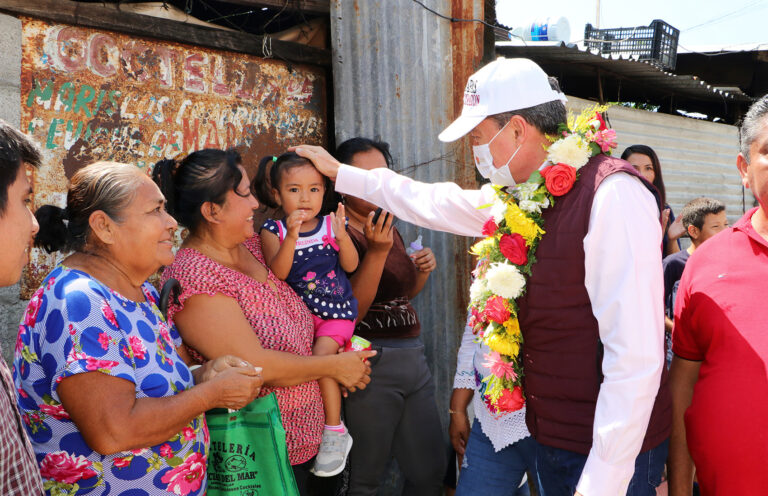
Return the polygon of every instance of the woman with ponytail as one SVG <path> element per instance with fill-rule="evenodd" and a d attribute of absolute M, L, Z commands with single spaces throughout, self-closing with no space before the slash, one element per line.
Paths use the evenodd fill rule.
<path fill-rule="evenodd" d="M 101 162 L 82 168 L 72 178 L 65 209 L 46 205 L 37 212 L 40 229 L 35 243 L 50 252 L 65 251 L 70 254 L 48 275 L 30 301 L 20 326 L 14 363 L 18 401 L 39 465 L 47 494 L 138 494 L 157 496 L 170 494 L 203 495 L 206 489 L 206 459 L 208 435 L 203 413 L 213 407 L 241 408 L 257 396 L 262 382 L 259 369 L 231 355 L 195 369 L 176 331 L 158 309 L 158 294 L 146 278 L 173 260 L 171 237 L 177 224 L 164 210 L 164 198 L 154 183 L 134 165 Z"/>
<path fill-rule="evenodd" d="M 153 177 L 169 201 L 168 210 L 189 232 L 173 263 L 164 271 L 163 278 L 176 278 L 182 287 L 177 304 L 171 304 L 169 312 L 192 356 L 201 363 L 234 352 L 263 368 L 265 385 L 261 394 L 276 393 L 286 434 L 289 456 L 300 492 L 308 495 L 312 484 L 309 472 L 319 448 L 324 424 L 323 406 L 317 380 L 328 377 L 351 389 L 365 387 L 370 369 L 365 360 L 376 353 L 370 351 L 312 356 L 313 330 L 312 314 L 286 282 L 276 277 L 266 265 L 259 235 L 254 231 L 253 214 L 259 204 L 253 195 L 248 176 L 236 152 L 208 149 L 193 153 L 180 162 L 162 161 L 155 166 Z M 266 187 L 260 174 L 253 187 Z"/>

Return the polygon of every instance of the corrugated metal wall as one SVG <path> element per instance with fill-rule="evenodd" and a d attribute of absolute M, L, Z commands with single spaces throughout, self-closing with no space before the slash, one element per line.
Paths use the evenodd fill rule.
<path fill-rule="evenodd" d="M 617 132 L 619 146 L 614 153 L 618 157 L 626 147 L 635 144 L 646 144 L 655 150 L 660 159 L 667 196 L 667 201 L 677 216 L 688 201 L 701 196 L 708 196 L 726 203 L 728 219 L 732 225 L 742 214 L 742 185 L 736 166 L 736 158 L 738 154 L 738 130 L 736 126 L 622 107 L 612 107 L 608 112 L 611 125 Z M 594 103 L 568 96 L 570 108 L 577 112 L 585 106 Z M 752 206 L 753 196 L 746 190 L 745 197 L 747 210 Z"/>
<path fill-rule="evenodd" d="M 436 137 L 454 118 L 452 50 L 470 51 L 472 47 L 451 45 L 451 23 L 434 15 L 410 0 L 333 0 L 331 4 L 331 27 L 333 48 L 334 110 L 337 143 L 356 136 L 379 138 L 391 144 L 396 170 L 422 181 L 431 182 L 461 180 L 455 155 L 458 148 L 441 144 Z M 414 301 L 423 327 L 422 338 L 426 346 L 426 352 L 437 386 L 438 404 L 447 438 L 447 408 L 452 386 L 456 355 L 466 313 L 466 299 L 469 270 L 468 239 L 420 229 L 400 221 L 398 227 L 407 245 L 420 233 L 424 238 L 424 245 L 432 248 L 437 258 L 438 267 L 422 292 Z M 445 15 L 452 15 L 452 2 L 448 0 L 426 0 L 424 4 Z M 482 17 L 482 5 L 476 5 L 475 17 Z M 381 494 L 388 494 L 393 490 L 383 487 Z M 460 78 L 463 90 L 467 75 Z M 471 162 L 462 167 L 472 167 Z"/>

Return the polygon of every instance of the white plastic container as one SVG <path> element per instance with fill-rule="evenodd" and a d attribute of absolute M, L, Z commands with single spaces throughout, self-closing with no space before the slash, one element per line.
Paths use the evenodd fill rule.
<path fill-rule="evenodd" d="M 549 17 L 536 20 L 515 28 L 510 31 L 510 40 L 521 39 L 528 41 L 570 41 L 570 26 L 566 17 Z"/>

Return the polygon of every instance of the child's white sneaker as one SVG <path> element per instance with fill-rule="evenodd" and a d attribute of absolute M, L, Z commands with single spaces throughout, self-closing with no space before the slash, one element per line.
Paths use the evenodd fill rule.
<path fill-rule="evenodd" d="M 343 471 L 347 458 L 352 446 L 352 439 L 347 430 L 344 433 L 325 428 L 323 431 L 321 444 L 314 465 L 310 471 L 315 475 L 319 477 L 330 477 L 338 474 Z"/>

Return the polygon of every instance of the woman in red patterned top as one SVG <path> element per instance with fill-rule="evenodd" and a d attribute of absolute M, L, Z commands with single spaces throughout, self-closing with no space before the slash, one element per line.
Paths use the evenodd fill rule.
<path fill-rule="evenodd" d="M 294 467 L 300 491 L 306 481 L 306 464 L 317 454 L 324 422 L 323 407 L 316 379 L 331 377 L 347 388 L 364 388 L 369 379 L 370 369 L 366 361 L 374 352 L 346 353 L 328 356 L 312 356 L 313 326 L 310 312 L 288 285 L 274 276 L 264 264 L 259 237 L 253 228 L 253 212 L 259 205 L 251 193 L 248 177 L 236 152 L 208 149 L 193 153 L 179 163 L 169 160 L 159 161 L 152 174 L 168 201 L 168 210 L 189 232 L 172 265 L 167 268 L 162 277 L 178 279 L 182 287 L 178 305 L 171 305 L 169 311 L 185 344 L 200 362 L 237 351 L 238 356 L 262 367 L 264 383 L 261 394 L 276 393 L 285 429 L 290 461 Z"/>

